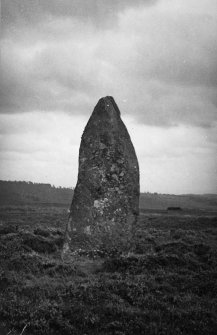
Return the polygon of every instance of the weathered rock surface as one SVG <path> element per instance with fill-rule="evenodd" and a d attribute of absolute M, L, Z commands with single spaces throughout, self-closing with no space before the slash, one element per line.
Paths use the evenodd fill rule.
<path fill-rule="evenodd" d="M 137 221 L 139 210 L 139 168 L 137 159 L 134 148 L 127 130 L 121 119 L 119 110 L 113 98 L 108 96 L 99 100 L 86 126 L 82 136 L 79 155 L 79 171 L 77 184 L 75 189 L 66 230 L 63 254 L 67 253 L 68 250 L 75 251 L 79 249 L 88 251 L 96 249 L 110 251 L 115 249 L 119 251 L 125 251 L 129 250 L 132 233 Z"/>

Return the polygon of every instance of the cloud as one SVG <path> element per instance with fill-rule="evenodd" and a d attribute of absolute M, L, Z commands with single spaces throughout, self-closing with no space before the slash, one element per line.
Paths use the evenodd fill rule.
<path fill-rule="evenodd" d="M 217 48 L 217 41 L 215 32 L 217 29 L 217 15 L 210 16 L 201 14 L 195 15 L 191 13 L 166 13 L 159 10 L 145 11 L 135 12 L 135 10 L 129 10 L 127 14 L 123 15 L 121 22 L 122 31 L 126 34 L 130 34 L 136 37 L 135 53 L 133 61 L 138 66 L 128 68 L 131 75 L 138 77 L 149 77 L 172 83 L 191 86 L 195 85 L 210 86 L 217 86 L 217 64 L 215 55 Z"/>
<path fill-rule="evenodd" d="M 29 112 L 30 113 L 18 114 L 0 115 L 0 137 L 1 141 L 0 150 L 0 179 L 4 179 L 31 180 L 37 182 L 50 182 L 56 185 L 75 186 L 77 175 L 77 167 L 80 139 L 86 120 L 80 116 L 72 118 L 65 113 L 57 113 Z"/>
<path fill-rule="evenodd" d="M 36 24 L 52 19 L 52 17 L 64 19 L 71 18 L 76 18 L 81 21 L 88 22 L 101 29 L 103 28 L 107 28 L 117 23 L 117 19 L 118 13 L 132 7 L 141 7 L 154 5 L 157 0 L 117 0 L 113 1 L 101 0 L 51 0 L 2 0 L 2 8 L 3 28 L 5 32 L 7 29 L 16 26 L 29 26 Z"/>
<path fill-rule="evenodd" d="M 78 155 L 81 135 L 86 122 L 86 117 L 72 117 L 65 113 L 55 113 L 29 112 L 31 113 L 0 115 L 1 146 L 0 151 L 0 178 L 6 179 L 29 180 L 37 182 L 49 182 L 56 185 L 69 186 L 75 186 L 77 178 L 78 164 Z M 191 193 L 216 192 L 216 172 L 217 162 L 215 153 L 217 149 L 216 138 L 217 123 L 215 129 L 206 129 L 188 126 L 182 126 L 167 128 L 138 124 L 133 117 L 125 115 L 123 120 L 128 129 L 136 150 L 140 165 L 141 189 L 145 191 L 168 193 Z M 216 140 L 210 145 L 211 139 Z"/>
<path fill-rule="evenodd" d="M 108 2 L 86 1 L 79 2 L 75 1 L 41 1 L 3 1 L 3 17 L 6 27 L 2 42 L 2 62 L 1 113 L 16 113 L 38 111 L 59 113 L 63 111 L 72 115 L 89 115 L 100 97 L 109 94 L 115 97 L 123 115 L 133 115 L 137 121 L 148 125 L 170 127 L 182 124 L 206 127 L 212 127 L 217 118 L 216 84 L 217 72 L 217 62 L 216 58 L 217 42 L 215 31 L 217 30 L 217 6 L 215 0 L 186 1 L 170 0 L 152 1 L 117 1 L 112 4 Z M 108 16 L 114 19 L 114 24 L 106 27 L 101 21 L 106 21 Z M 98 25 L 93 23 L 98 20 Z"/>

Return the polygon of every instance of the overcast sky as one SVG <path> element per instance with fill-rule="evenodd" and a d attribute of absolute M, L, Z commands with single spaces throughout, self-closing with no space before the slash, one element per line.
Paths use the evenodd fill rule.
<path fill-rule="evenodd" d="M 0 133 L 1 142 L 0 153 L 0 179 L 9 180 L 21 180 L 50 183 L 55 185 L 74 187 L 77 179 L 78 165 L 78 153 L 82 132 L 99 98 L 111 94 L 118 105 L 136 150 L 140 165 L 141 183 L 141 190 L 147 192 L 172 193 L 217 193 L 217 14 L 217 0 L 48 0 L 2 0 L 1 17 L 1 66 Z"/>

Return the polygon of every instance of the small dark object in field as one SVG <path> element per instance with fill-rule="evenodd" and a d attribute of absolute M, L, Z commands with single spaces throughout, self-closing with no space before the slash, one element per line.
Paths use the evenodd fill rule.
<path fill-rule="evenodd" d="M 166 209 L 168 210 L 171 211 L 169 210 L 176 211 L 180 211 L 183 209 L 180 207 L 171 206 Z"/>

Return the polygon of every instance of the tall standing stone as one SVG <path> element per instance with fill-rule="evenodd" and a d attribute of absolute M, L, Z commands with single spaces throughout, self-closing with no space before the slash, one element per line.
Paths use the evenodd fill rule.
<path fill-rule="evenodd" d="M 134 148 L 127 130 L 120 116 L 120 112 L 113 98 L 108 96 L 100 99 L 95 108 L 84 130 L 82 137 L 79 154 L 79 168 L 77 184 L 75 188 L 65 235 L 65 239 L 63 251 L 63 255 L 69 250 L 74 251 L 81 249 L 87 251 L 95 249 L 126 251 L 129 248 L 133 230 L 136 224 L 139 211 L 139 166 Z"/>

